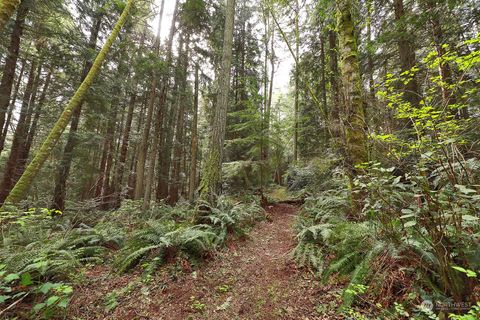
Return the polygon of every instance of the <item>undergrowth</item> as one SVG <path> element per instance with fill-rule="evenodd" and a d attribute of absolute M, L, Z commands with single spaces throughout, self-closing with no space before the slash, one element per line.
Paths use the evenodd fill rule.
<path fill-rule="evenodd" d="M 422 306 L 422 301 L 434 301 L 437 305 L 454 302 L 454 281 L 458 281 L 460 288 L 465 292 L 464 299 L 475 302 L 471 291 L 477 281 L 472 271 L 466 277 L 467 271 L 480 269 L 478 262 L 479 245 L 478 238 L 479 231 L 475 216 L 478 209 L 478 197 L 461 186 L 451 189 L 447 188 L 427 194 L 419 188 L 421 181 L 406 185 L 388 171 L 375 166 L 368 170 L 369 175 L 360 177 L 357 182 L 357 189 L 363 193 L 365 198 L 362 214 L 353 216 L 350 212 L 351 200 L 347 189 L 333 189 L 307 199 L 295 224 L 298 242 L 291 255 L 300 266 L 313 270 L 321 281 L 328 282 L 333 278 L 335 282 L 346 280 L 340 311 L 348 314 L 356 308 L 364 313 L 368 310 L 384 319 L 399 319 L 408 314 L 420 319 L 431 317 Z M 448 260 L 438 248 L 435 241 L 436 233 L 427 217 L 435 214 L 453 226 L 446 228 L 442 236 L 443 246 L 448 246 Z M 436 213 L 425 205 L 420 208 L 415 198 L 422 192 L 438 205 Z M 458 209 L 463 214 L 460 226 L 456 227 L 453 218 Z M 446 273 L 452 285 L 448 286 L 444 279 Z M 454 206 L 444 198 L 455 202 Z M 451 308 L 447 312 L 459 311 Z M 457 270 L 467 270 L 462 273 Z"/>
<path fill-rule="evenodd" d="M 38 308 L 25 313 L 34 318 L 49 317 L 54 310 L 66 308 L 72 288 L 83 270 L 97 264 L 112 264 L 112 271 L 127 272 L 138 265 L 147 266 L 145 270 L 149 275 L 165 263 L 174 262 L 177 257 L 188 260 L 194 266 L 226 242 L 228 236 L 245 236 L 252 225 L 257 221 L 264 218 L 263 209 L 254 202 L 243 203 L 232 198 L 220 197 L 203 224 L 195 224 L 195 208 L 186 203 L 171 207 L 161 203 L 154 205 L 150 210 L 142 213 L 140 201 L 127 201 L 116 211 L 97 214 L 78 212 L 70 212 L 63 214 L 45 209 L 32 209 L 27 212 L 16 212 L 2 213 L 0 257 L 0 311 L 4 310 L 7 315 L 15 311 L 15 304 L 22 301 L 26 302 L 32 299 L 37 301 Z"/>

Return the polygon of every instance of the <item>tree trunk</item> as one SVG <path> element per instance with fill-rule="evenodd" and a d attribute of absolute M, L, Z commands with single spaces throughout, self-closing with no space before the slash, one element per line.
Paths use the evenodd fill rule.
<path fill-rule="evenodd" d="M 73 158 L 73 151 L 77 143 L 77 132 L 80 120 L 81 111 L 84 103 L 83 98 L 78 103 L 78 107 L 75 107 L 71 116 L 71 122 L 66 144 L 63 151 L 63 155 L 58 169 L 51 207 L 57 210 L 64 211 L 65 207 L 66 190 L 66 186 Z M 93 22 L 90 32 L 90 37 L 88 47 L 91 50 L 95 50 L 96 44 L 102 21 L 103 14 L 99 14 Z M 81 81 L 83 82 L 86 78 L 92 66 L 92 61 L 86 61 L 82 72 Z"/>
<path fill-rule="evenodd" d="M 355 26 L 352 15 L 352 0 L 337 0 L 337 28 L 339 36 L 340 64 L 342 87 L 343 117 L 345 134 L 345 141 L 346 161 L 348 173 L 351 180 L 353 179 L 357 172 L 356 166 L 367 160 L 364 109 L 364 101 L 361 77 L 359 64 L 358 49 L 355 36 Z"/>
<path fill-rule="evenodd" d="M 130 140 L 130 135 L 132 127 L 133 117 L 135 106 L 137 99 L 137 92 L 138 76 L 133 76 L 132 85 L 128 106 L 128 109 L 122 136 L 121 140 L 121 144 L 119 148 L 119 156 L 118 160 L 116 164 L 115 172 L 113 182 L 112 191 L 114 194 L 114 207 L 119 207 L 121 203 L 122 194 L 124 190 L 123 183 L 123 178 L 125 170 L 127 158 L 127 154 Z M 144 42 L 147 30 L 147 24 L 145 27 L 141 37 L 137 57 L 137 59 L 140 55 L 144 46 Z"/>
<path fill-rule="evenodd" d="M 155 178 L 155 167 L 161 141 L 163 137 L 162 126 L 166 109 L 166 102 L 170 76 L 170 70 L 172 62 L 172 52 L 173 40 L 176 30 L 175 24 L 177 19 L 179 0 L 176 1 L 169 36 L 167 43 L 166 63 L 167 69 L 162 79 L 162 85 L 160 90 L 159 101 L 155 120 L 154 133 L 154 137 L 152 145 L 152 150 L 150 155 L 144 200 L 143 205 L 143 211 L 149 208 L 152 191 Z"/>
<path fill-rule="evenodd" d="M 330 117 L 332 119 L 331 124 L 332 140 L 333 146 L 339 146 L 340 144 L 342 132 L 341 128 L 340 117 L 340 112 L 341 108 L 339 96 L 340 92 L 339 87 L 339 72 L 338 67 L 337 44 L 337 37 L 335 32 L 332 28 L 334 27 L 332 25 L 328 32 L 329 52 L 329 71 L 330 93 L 331 112 Z"/>
<path fill-rule="evenodd" d="M 273 95 L 273 90 L 275 70 L 275 54 L 274 47 L 275 39 L 275 35 L 274 31 L 275 31 L 274 25 L 272 20 L 271 30 L 270 41 L 271 41 L 270 46 L 271 44 L 270 53 L 270 79 L 268 99 L 267 107 L 266 112 L 266 131 L 267 143 L 265 153 L 266 151 L 266 157 L 268 157 L 269 148 L 268 144 L 268 140 L 270 127 L 270 120 L 272 103 Z"/>
<path fill-rule="evenodd" d="M 3 204 L 2 209 L 5 209 L 5 204 L 15 204 L 25 197 L 29 189 L 44 163 L 50 155 L 68 124 L 71 119 L 73 112 L 79 108 L 84 97 L 88 90 L 91 86 L 103 63 L 113 43 L 117 37 L 126 20 L 135 0 L 129 0 L 126 5 L 119 19 L 115 25 L 110 35 L 107 39 L 103 47 L 98 54 L 88 74 L 60 116 L 58 120 L 52 129 L 34 158 L 16 184 Z"/>
<path fill-rule="evenodd" d="M 412 42 L 408 39 L 409 35 L 408 36 L 407 24 L 405 20 L 405 12 L 403 0 L 395 0 L 394 4 L 395 12 L 395 19 L 397 26 L 399 37 L 398 42 L 397 40 L 401 72 L 409 71 L 411 69 L 415 66 L 416 60 L 415 53 Z M 421 97 L 416 75 L 413 75 L 412 79 L 403 87 L 404 92 L 403 95 L 403 99 L 411 104 L 412 107 L 418 107 Z M 408 120 L 409 126 L 411 126 L 411 122 Z"/>
<path fill-rule="evenodd" d="M 10 104 L 8 108 L 7 117 L 2 131 L 0 137 L 0 154 L 4 149 L 6 137 L 8 133 L 11 122 L 12 115 L 15 109 L 15 106 L 20 86 L 20 85 L 22 81 L 25 68 L 25 61 L 22 61 L 22 65 L 19 74 L 14 90 L 13 96 L 11 100 Z"/>
<path fill-rule="evenodd" d="M 38 105 L 35 111 L 33 120 L 28 133 L 27 140 L 25 146 L 25 150 L 29 151 L 33 143 L 33 142 L 36 132 L 40 115 L 42 111 L 42 109 L 46 99 L 46 95 L 51 81 L 52 74 L 52 70 L 50 70 L 47 75 L 45 79 L 45 80 L 41 95 L 38 102 Z M 28 159 L 28 153 L 27 155 L 26 159 L 27 157 Z M 22 172 L 23 174 L 23 169 Z"/>
<path fill-rule="evenodd" d="M 169 194 L 170 171 L 171 165 L 171 156 L 172 152 L 173 136 L 175 128 L 175 121 L 178 109 L 174 107 L 173 103 L 167 115 L 167 100 L 168 86 L 163 86 L 159 101 L 159 112 L 162 112 L 162 117 L 158 117 L 157 120 L 162 120 L 156 125 L 163 127 L 157 136 L 159 140 L 154 144 L 159 146 L 157 154 L 151 156 L 153 157 L 157 156 L 159 161 L 157 176 L 158 184 L 157 182 L 156 199 L 158 201 L 168 198 Z M 173 39 L 174 21 L 172 21 L 171 31 L 167 48 L 167 53 L 168 67 L 171 68 L 172 62 L 172 53 Z M 175 79 L 175 88 L 178 88 L 179 80 L 177 71 Z M 181 55 L 182 49 L 182 45 L 179 45 L 179 58 Z"/>
<path fill-rule="evenodd" d="M 109 197 L 109 181 L 110 173 L 113 161 L 115 130 L 117 119 L 117 113 L 119 101 L 120 100 L 118 94 L 120 90 L 119 85 L 114 85 L 112 92 L 114 95 L 110 105 L 110 109 L 107 116 L 107 123 L 104 141 L 102 147 L 102 155 L 98 172 L 99 172 L 95 190 L 95 197 L 100 199 L 101 208 L 105 210 L 109 208 L 111 199 Z M 118 78 L 121 79 L 123 75 L 120 70 L 117 73 Z M 119 70 L 121 63 L 119 60 Z"/>
<path fill-rule="evenodd" d="M 456 103 L 456 98 L 454 94 L 451 89 L 452 83 L 453 83 L 452 72 L 450 65 L 444 58 L 446 51 L 444 44 L 444 38 L 442 26 L 438 15 L 435 11 L 438 4 L 436 0 L 427 0 L 427 9 L 430 14 L 429 15 L 432 36 L 437 55 L 440 60 L 438 67 L 440 76 L 443 83 L 441 87 L 442 92 L 442 96 L 444 107 L 451 105 Z M 463 109 L 458 110 L 464 113 L 463 116 L 468 117 L 465 107 Z M 456 114 L 456 110 L 452 112 Z"/>
<path fill-rule="evenodd" d="M 182 156 L 184 130 L 185 108 L 187 103 L 186 98 L 186 90 L 188 70 L 189 46 L 189 35 L 187 34 L 185 42 L 185 47 L 181 63 L 182 67 L 182 73 L 180 82 L 178 102 L 178 113 L 176 121 L 176 132 L 174 142 L 173 158 L 172 179 L 171 186 L 169 189 L 169 196 L 168 201 L 171 206 L 178 203 L 180 186 L 181 186 L 180 175 Z"/>
<path fill-rule="evenodd" d="M 198 137 L 198 133 L 197 129 L 198 123 L 198 113 L 199 91 L 199 68 L 198 63 L 195 67 L 195 73 L 194 96 L 193 117 L 192 124 L 191 133 L 190 170 L 189 179 L 188 198 L 190 202 L 194 200 L 195 191 L 197 187 L 197 169 Z"/>
<path fill-rule="evenodd" d="M 201 198 L 213 204 L 220 189 L 223 152 L 225 136 L 226 120 L 229 96 L 232 58 L 232 49 L 235 9 L 235 0 L 227 0 L 222 62 L 221 68 L 219 72 L 218 87 L 216 106 L 211 135 L 208 155 L 205 166 L 204 175 L 201 184 L 200 190 Z"/>
<path fill-rule="evenodd" d="M 144 129 L 140 146 L 138 152 L 136 167 L 136 172 L 135 199 L 140 199 L 144 197 L 145 177 L 145 166 L 147 158 L 147 153 L 149 144 L 148 142 L 150 135 L 151 125 L 153 117 L 155 103 L 157 96 L 157 87 L 159 75 L 155 72 L 153 72 L 148 105 Z M 164 4 L 165 0 L 163 0 L 161 6 L 159 21 L 155 43 L 154 52 L 157 58 L 159 57 L 161 24 L 163 16 Z M 176 21 L 174 17 L 172 21 Z"/>
<path fill-rule="evenodd" d="M 296 0 L 296 5 L 295 10 L 296 8 L 295 19 L 295 54 L 296 58 L 295 69 L 295 78 L 294 101 L 294 158 L 294 162 L 297 162 L 299 157 L 298 152 L 299 123 L 299 66 L 298 62 L 300 58 L 299 55 L 300 40 L 299 21 L 299 11 L 300 9 L 298 0 Z"/>
<path fill-rule="evenodd" d="M 36 104 L 36 98 L 42 70 L 42 66 L 39 64 L 37 71 L 34 81 L 29 100 L 28 104 L 28 108 L 27 115 L 25 123 L 25 136 L 19 159 L 20 159 L 17 167 L 18 177 L 23 174 L 26 164 L 27 164 L 31 146 L 31 136 L 34 135 L 34 131 L 32 131 L 32 118 L 36 113 L 37 109 Z"/>
<path fill-rule="evenodd" d="M 130 164 L 129 167 L 130 168 L 128 178 L 128 196 L 130 199 L 134 199 L 135 188 L 136 182 L 136 171 L 135 173 L 136 165 L 136 161 L 138 153 L 138 146 L 139 145 L 135 144 L 132 151 Z M 148 102 L 148 92 L 145 92 L 142 97 L 142 101 L 139 115 L 143 115 L 145 112 L 146 106 Z M 135 136 L 140 136 L 144 117 L 140 116 L 138 119 L 136 129 Z"/>
<path fill-rule="evenodd" d="M 19 8 L 10 38 L 10 42 L 0 85 L 0 128 L 4 128 L 6 112 L 10 103 L 10 99 L 15 73 L 16 64 L 18 59 L 21 39 L 25 23 L 25 19 L 29 10 L 27 0 L 23 0 Z"/>
<path fill-rule="evenodd" d="M 2 182 L 0 186 L 0 202 L 3 203 L 14 186 L 21 174 L 19 171 L 19 165 L 26 159 L 22 159 L 22 155 L 24 154 L 24 149 L 26 138 L 28 131 L 28 122 L 30 103 L 30 99 L 35 83 L 36 70 L 38 63 L 34 60 L 31 66 L 21 108 L 19 118 L 14 135 L 10 152 L 5 168 Z"/>
<path fill-rule="evenodd" d="M 324 125 L 325 145 L 328 146 L 330 135 L 330 131 L 328 128 L 329 124 L 328 121 L 329 121 L 327 97 L 326 80 L 325 45 L 325 38 L 324 33 L 320 30 L 320 56 L 321 68 L 320 93 L 321 97 L 322 109 L 325 112 L 324 117 L 325 124 Z"/>

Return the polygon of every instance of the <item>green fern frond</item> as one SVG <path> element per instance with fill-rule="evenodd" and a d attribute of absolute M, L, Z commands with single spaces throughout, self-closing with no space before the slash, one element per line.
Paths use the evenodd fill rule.
<path fill-rule="evenodd" d="M 322 273 L 324 265 L 324 260 L 321 248 L 317 245 L 313 243 L 305 242 L 300 242 L 295 248 L 292 252 L 292 257 L 297 263 L 300 267 L 304 267 L 311 268 L 317 272 Z"/>
<path fill-rule="evenodd" d="M 162 243 L 163 244 L 159 244 L 142 247 L 134 251 L 127 256 L 123 259 L 122 260 L 118 268 L 120 272 L 125 272 L 132 268 L 134 266 L 145 256 L 151 252 L 155 250 L 160 250 L 162 254 L 163 253 L 163 249 L 165 249 L 165 245 Z"/>

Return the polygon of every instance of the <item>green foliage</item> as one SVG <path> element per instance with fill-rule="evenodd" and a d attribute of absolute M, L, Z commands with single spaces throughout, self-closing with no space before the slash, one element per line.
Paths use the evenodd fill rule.
<path fill-rule="evenodd" d="M 449 146 L 459 147 L 467 144 L 473 129 L 477 126 L 476 119 L 465 116 L 478 94 L 478 75 L 475 71 L 479 64 L 479 49 L 469 51 L 464 55 L 459 55 L 458 50 L 480 43 L 480 38 L 478 37 L 466 41 L 455 49 L 444 46 L 445 54 L 439 57 L 436 51 L 431 51 L 419 65 L 398 75 L 388 74 L 382 89 L 378 91 L 378 96 L 386 102 L 388 106 L 394 110 L 396 119 L 407 120 L 411 125 L 409 132 L 395 132 L 395 134 L 379 132 L 373 133 L 371 137 L 373 143 L 387 147 L 386 156 L 397 161 L 410 156 L 418 157 L 427 155 L 432 161 L 439 161 L 443 156 L 451 157 L 445 150 Z M 415 75 L 423 68 L 431 72 L 425 80 L 427 84 L 425 95 L 420 102 L 419 106 L 413 105 L 403 98 L 403 93 L 398 91 L 398 83 L 409 83 Z M 439 64 L 449 63 L 450 67 L 455 68 L 460 75 L 457 82 L 452 80 L 452 84 L 447 83 L 437 74 Z M 438 98 L 441 91 L 450 93 L 452 98 L 447 101 Z M 469 74 L 468 78 L 464 74 Z"/>
<path fill-rule="evenodd" d="M 260 169 L 261 164 L 257 161 L 236 161 L 232 162 L 222 163 L 222 178 L 226 189 L 231 193 L 257 189 L 260 185 L 260 176 L 259 178 L 261 167 Z"/>
<path fill-rule="evenodd" d="M 22 200 L 27 194 L 28 190 L 43 166 L 45 162 L 58 142 L 61 136 L 68 124 L 74 111 L 79 108 L 84 98 L 91 86 L 94 80 L 98 74 L 105 59 L 110 49 L 125 23 L 134 4 L 133 0 L 128 1 L 121 15 L 108 38 L 100 51 L 94 61 L 91 68 L 82 83 L 73 96 L 65 108 L 42 145 L 17 182 L 2 206 L 3 209 L 7 204 L 15 204 Z"/>
<path fill-rule="evenodd" d="M 181 23 L 184 28 L 186 28 L 187 32 L 191 32 L 191 30 L 195 30 L 197 32 L 202 29 L 208 28 L 208 24 L 207 24 L 209 17 L 205 1 L 203 0 L 188 0 L 181 5 Z"/>
<path fill-rule="evenodd" d="M 132 235 L 123 249 L 117 261 L 118 271 L 125 272 L 144 261 L 151 261 L 150 269 L 154 269 L 179 255 L 183 255 L 190 259 L 197 260 L 207 253 L 212 251 L 225 242 L 229 233 L 240 234 L 245 234 L 248 227 L 261 217 L 261 208 L 254 204 L 242 204 L 220 196 L 215 207 L 211 208 L 211 213 L 203 218 L 206 224 L 192 224 L 191 219 L 193 215 L 192 210 L 181 206 L 174 208 L 170 208 L 170 213 L 157 220 L 149 220 Z M 181 219 L 186 217 L 185 211 L 190 214 L 189 219 Z"/>
<path fill-rule="evenodd" d="M 2 257 L 1 261 L 6 264 L 9 271 L 22 273 L 29 272 L 36 278 L 67 278 L 69 274 L 74 272 L 76 268 L 83 264 L 101 263 L 107 248 L 116 248 L 121 246 L 123 241 L 122 232 L 111 225 L 104 223 L 98 225 L 94 228 L 81 228 L 51 231 L 55 224 L 24 225 L 13 225 L 3 234 L 3 245 L 0 249 Z"/>
<path fill-rule="evenodd" d="M 369 167 L 368 174 L 359 178 L 357 184 L 367 195 L 364 210 L 365 214 L 373 219 L 378 221 L 384 238 L 403 246 L 421 259 L 417 262 L 426 270 L 430 270 L 428 275 L 434 288 L 439 287 L 450 296 L 458 297 L 466 294 L 467 280 L 458 270 L 458 265 L 465 266 L 476 269 L 480 267 L 477 257 L 480 248 L 477 235 L 479 231 L 476 222 L 480 203 L 475 191 L 471 188 L 463 185 L 453 184 L 451 180 L 441 174 L 441 168 L 434 168 L 432 177 L 427 178 L 423 173 L 421 161 L 416 175 L 408 175 L 408 183 L 402 182 L 400 177 L 395 177 L 390 173 L 394 170 L 382 169 L 378 164 L 374 164 Z M 454 170 L 447 174 L 459 177 Z"/>
<path fill-rule="evenodd" d="M 322 253 L 322 249 L 316 244 L 308 242 L 299 242 L 295 248 L 292 254 L 293 259 L 297 262 L 300 267 L 310 267 L 314 269 L 314 270 L 323 271 L 324 265 L 324 258 Z"/>
<path fill-rule="evenodd" d="M 319 192 L 331 189 L 337 187 L 338 183 L 342 184 L 340 177 L 341 170 L 337 168 L 339 161 L 334 157 L 330 155 L 322 158 L 314 158 L 310 160 L 305 164 L 298 164 L 289 168 L 286 179 L 287 179 L 288 191 L 296 191 L 304 189 L 310 192 Z"/>
<path fill-rule="evenodd" d="M 263 209 L 254 202 L 246 203 L 239 202 L 227 197 L 219 197 L 216 207 L 211 208 L 211 213 L 205 217 L 205 221 L 213 226 L 221 242 L 225 241 L 229 233 L 242 236 L 247 234 L 248 228 L 254 224 L 255 222 L 264 218 Z"/>
<path fill-rule="evenodd" d="M 377 240 L 374 236 L 374 225 L 368 222 L 360 222 L 348 221 L 346 214 L 349 202 L 346 190 L 326 193 L 321 196 L 307 199 L 296 225 L 297 237 L 299 242 L 292 255 L 299 265 L 313 268 L 326 279 L 333 274 L 351 275 L 351 279 L 344 292 L 343 297 L 344 302 L 343 309 L 350 307 L 355 297 L 358 293 L 354 293 L 355 289 L 364 285 L 372 273 L 371 263 L 380 253 L 384 253 L 388 249 L 383 242 Z"/>
<path fill-rule="evenodd" d="M 478 187 L 480 180 L 478 175 L 479 162 L 474 153 L 464 152 L 476 148 L 478 120 L 464 115 L 471 110 L 472 99 L 460 93 L 466 91 L 473 95 L 478 91 L 474 84 L 478 75 L 474 69 L 478 66 L 478 51 L 473 50 L 462 56 L 445 46 L 446 53 L 441 58 L 434 52 L 428 55 L 419 67 L 415 67 L 397 76 L 389 74 L 380 95 L 395 112 L 396 119 L 411 122 L 406 131 L 372 132 L 370 136 L 374 152 L 380 151 L 382 155 L 378 162 L 371 162 L 357 166 L 358 174 L 354 181 L 353 195 L 362 197 L 362 209 L 353 216 L 331 214 L 322 206 L 332 199 L 318 198 L 318 208 L 307 201 L 298 225 L 299 249 L 315 244 L 320 249 L 312 252 L 323 257 L 325 262 L 322 271 L 324 278 L 336 273 L 350 275 L 350 282 L 343 295 L 343 309 L 348 311 L 356 296 L 363 294 L 354 289 L 359 285 L 375 289 L 371 277 L 374 271 L 377 279 L 390 271 L 379 262 L 388 260 L 390 265 L 398 264 L 408 270 L 407 277 L 416 279 L 416 289 L 426 298 L 437 301 L 465 301 L 472 293 L 471 289 L 478 283 L 476 270 L 480 269 L 479 254 L 480 250 L 478 217 L 479 205 Z M 431 72 L 425 82 L 428 88 L 418 107 L 411 104 L 398 89 L 410 81 L 423 68 Z M 438 67 L 447 61 L 461 73 L 468 73 L 470 77 L 460 78 L 458 82 L 446 83 L 436 74 Z M 441 92 L 450 92 L 456 99 L 445 100 L 439 98 Z M 438 318 L 433 312 L 419 311 L 429 317 Z M 478 44 L 478 39 L 472 39 L 471 43 Z M 391 163 L 402 164 L 392 168 Z M 374 295 L 369 289 L 365 294 Z"/>
<path fill-rule="evenodd" d="M 6 305 L 5 310 L 23 300 L 30 295 L 35 295 L 37 303 L 33 307 L 31 311 L 33 317 L 50 318 L 55 315 L 59 315 L 60 312 L 65 311 L 70 300 L 70 296 L 73 292 L 73 288 L 69 285 L 62 283 L 53 283 L 33 280 L 32 276 L 29 272 L 19 273 L 7 273 L 6 265 L 0 263 L 0 304 Z"/>
<path fill-rule="evenodd" d="M 477 302 L 477 304 L 473 306 L 472 307 L 468 312 L 467 314 L 461 315 L 450 314 L 449 317 L 449 319 L 458 320 L 477 320 L 480 315 L 480 302 Z"/>

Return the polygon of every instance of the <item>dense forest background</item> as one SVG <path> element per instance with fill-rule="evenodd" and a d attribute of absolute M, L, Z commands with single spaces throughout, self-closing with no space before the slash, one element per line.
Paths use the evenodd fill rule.
<path fill-rule="evenodd" d="M 0 315 L 24 317 L 69 317 L 69 303 L 80 280 L 73 275 L 97 265 L 109 265 L 109 270 L 122 273 L 143 269 L 142 278 L 150 277 L 165 264 L 186 263 L 194 267 L 230 240 L 246 234 L 258 221 L 269 217 L 272 206 L 285 203 L 301 206 L 292 228 L 297 240 L 290 256 L 299 269 L 312 271 L 314 282 L 341 286 L 337 304 L 315 309 L 318 316 L 333 311 L 336 317 L 392 319 L 442 319 L 450 314 L 455 319 L 477 319 L 479 308 L 478 273 L 480 269 L 479 186 L 480 6 L 477 0 L 226 0 L 87 0 L 2 0 L 0 7 L 0 190 L 2 242 L 0 253 Z M 106 314 L 116 308 L 119 295 L 128 295 L 127 289 L 106 302 Z M 287 90 L 278 90 L 286 72 L 291 67 Z M 165 14 L 165 7 L 174 9 L 172 15 Z M 199 301 L 193 311 L 203 311 Z"/>

